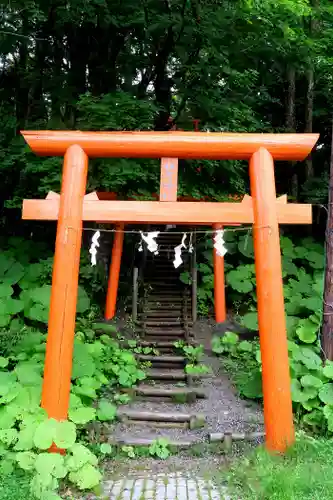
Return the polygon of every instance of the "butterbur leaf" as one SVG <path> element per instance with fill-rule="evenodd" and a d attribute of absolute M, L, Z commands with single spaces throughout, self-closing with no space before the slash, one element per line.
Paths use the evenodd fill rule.
<path fill-rule="evenodd" d="M 135 375 L 136 375 L 136 379 L 142 381 L 140 380 L 144 380 L 146 377 L 146 375 L 144 371 L 142 370 L 136 370 Z"/>
<path fill-rule="evenodd" d="M 96 414 L 96 410 L 93 408 L 87 407 L 83 407 L 83 406 L 78 408 L 69 410 L 69 419 L 75 423 L 76 424 L 85 424 L 95 419 Z"/>
<path fill-rule="evenodd" d="M 20 452 L 16 454 L 16 460 L 20 468 L 21 468 L 27 471 L 30 471 L 34 469 L 37 455 L 35 453 L 28 451 L 23 451 L 25 452 Z"/>
<path fill-rule="evenodd" d="M 102 478 L 101 474 L 97 468 L 90 464 L 86 464 L 76 472 L 72 472 L 69 474 L 69 478 L 72 482 L 76 484 L 80 490 L 91 489 L 99 485 Z"/>
<path fill-rule="evenodd" d="M 4 459 L 0 461 L 0 476 L 4 476 L 12 474 L 14 470 L 14 467 L 13 460 L 9 459 Z"/>
<path fill-rule="evenodd" d="M 60 449 L 66 449 L 72 447 L 76 440 L 76 428 L 74 423 L 67 421 L 63 421 L 61 422 L 57 422 L 55 427 L 54 442 Z"/>
<path fill-rule="evenodd" d="M 117 412 L 117 407 L 113 404 L 105 400 L 101 400 L 99 403 L 97 413 L 97 418 L 102 421 L 111 421 L 115 419 Z"/>
<path fill-rule="evenodd" d="M 42 453 L 37 456 L 35 464 L 35 468 L 38 474 L 40 474 L 42 477 L 51 475 L 58 479 L 64 478 L 67 474 L 67 470 L 65 466 L 65 461 L 63 456 L 57 453 Z"/>
<path fill-rule="evenodd" d="M 241 341 L 238 346 L 238 350 L 242 352 L 252 352 L 253 348 L 253 345 L 248 341 Z"/>
<path fill-rule="evenodd" d="M 301 320 L 300 320 L 298 325 L 296 329 L 296 333 L 301 341 L 307 343 L 312 343 L 316 341 L 319 329 L 317 324 L 316 324 L 309 319 L 303 319 Z"/>
<path fill-rule="evenodd" d="M 36 473 L 32 479 L 30 485 L 32 493 L 39 499 L 44 499 L 46 495 L 47 495 L 53 490 L 58 489 L 58 483 L 57 479 L 50 474 L 43 474 L 43 475 Z"/>
<path fill-rule="evenodd" d="M 31 450 L 33 448 L 34 444 L 34 437 L 36 430 L 38 424 L 36 425 L 31 425 L 19 431 L 18 436 L 18 440 L 14 448 L 17 451 Z"/>
<path fill-rule="evenodd" d="M 314 388 L 319 389 L 323 386 L 323 382 L 319 378 L 309 374 L 308 375 L 304 375 L 301 379 L 301 383 L 303 387 L 310 387 Z"/>
<path fill-rule="evenodd" d="M 5 284 L 0 284 L 0 298 L 5 298 L 9 297 L 13 294 L 13 290 L 12 286 Z"/>
<path fill-rule="evenodd" d="M 233 332 L 227 331 L 222 338 L 222 340 L 223 344 L 234 345 L 236 345 L 239 340 L 239 336 L 235 333 Z"/>
<path fill-rule="evenodd" d="M 323 373 L 325 376 L 326 377 L 330 379 L 333 379 L 333 362 L 329 361 L 326 361 L 326 363 L 323 369 Z"/>
<path fill-rule="evenodd" d="M 17 375 L 19 381 L 24 385 L 36 385 L 42 382 L 41 372 L 41 366 L 39 365 L 28 362 L 21 362 L 16 366 L 15 371 Z"/>
<path fill-rule="evenodd" d="M 49 419 L 40 423 L 37 428 L 34 435 L 34 445 L 38 448 L 44 450 L 50 448 L 53 442 L 56 430 L 57 421 L 53 419 Z"/>
<path fill-rule="evenodd" d="M 31 307 L 27 309 L 25 309 L 25 316 L 34 321 L 38 321 L 43 323 L 47 323 L 48 321 L 49 311 L 41 304 L 36 303 Z"/>
<path fill-rule="evenodd" d="M 9 362 L 8 358 L 7 358 L 0 356 L 0 369 L 3 368 L 7 367 Z"/>
<path fill-rule="evenodd" d="M 14 426 L 16 419 L 15 415 L 13 415 L 9 412 L 8 412 L 6 407 L 1 407 L 0 410 L 0 429 L 8 429 Z"/>
<path fill-rule="evenodd" d="M 14 285 L 20 281 L 24 274 L 24 267 L 18 262 L 14 262 L 7 270 L 4 274 L 1 280 L 3 284 L 8 285 Z"/>
<path fill-rule="evenodd" d="M 258 320 L 257 313 L 255 312 L 250 312 L 246 314 L 241 318 L 241 323 L 242 325 L 250 330 L 258 330 Z"/>
<path fill-rule="evenodd" d="M 77 393 L 77 394 L 88 397 L 92 399 L 95 399 L 97 396 L 96 390 L 92 387 L 88 386 L 77 386 L 72 389 Z"/>
<path fill-rule="evenodd" d="M 6 327 L 10 323 L 11 319 L 11 315 L 7 314 L 1 314 L 0 317 L 0 328 Z"/>
<path fill-rule="evenodd" d="M 329 405 L 333 405 L 333 383 L 326 383 L 328 384 L 324 384 L 322 388 L 320 390 L 318 395 L 321 401 Z"/>
<path fill-rule="evenodd" d="M 11 428 L 9 429 L 4 429 L 0 430 L 0 442 L 4 443 L 5 445 L 9 446 L 16 442 L 18 437 L 18 431 L 15 429 Z"/>
<path fill-rule="evenodd" d="M 100 446 L 100 452 L 105 455 L 110 455 L 112 452 L 112 446 L 108 443 L 102 443 Z"/>
<path fill-rule="evenodd" d="M 320 357 L 316 353 L 313 349 L 308 347 L 303 346 L 298 349 L 298 350 L 294 352 L 293 357 L 295 361 L 301 361 L 308 369 L 312 370 L 316 370 L 320 369 L 322 365 L 322 361 Z"/>
<path fill-rule="evenodd" d="M 68 455 L 67 455 L 65 460 L 65 464 L 69 471 L 77 471 L 81 468 L 86 464 L 90 464 L 94 466 L 98 465 L 98 459 L 88 448 L 83 445 L 79 443 L 75 443 L 68 451 Z"/>

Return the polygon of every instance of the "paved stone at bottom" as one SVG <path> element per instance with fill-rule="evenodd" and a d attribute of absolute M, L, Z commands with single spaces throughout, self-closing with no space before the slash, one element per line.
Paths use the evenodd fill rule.
<path fill-rule="evenodd" d="M 158 474 L 151 478 L 142 475 L 132 476 L 125 478 L 116 478 L 105 483 L 104 494 L 112 500 L 231 500 L 224 490 L 219 489 L 212 481 L 199 477 L 187 476 L 179 472 L 164 474 Z"/>

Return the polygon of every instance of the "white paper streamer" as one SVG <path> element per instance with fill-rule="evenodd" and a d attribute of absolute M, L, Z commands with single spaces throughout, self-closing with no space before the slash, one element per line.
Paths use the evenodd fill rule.
<path fill-rule="evenodd" d="M 92 238 L 90 247 L 89 252 L 91 255 L 91 265 L 94 266 L 97 264 L 97 258 L 96 260 L 97 252 L 97 247 L 101 246 L 99 244 L 100 231 L 96 231 L 98 232 L 95 232 Z"/>
<path fill-rule="evenodd" d="M 216 250 L 218 256 L 223 257 L 227 252 L 227 248 L 225 247 L 224 234 L 224 230 L 220 229 L 222 230 L 217 230 L 215 235 L 214 238 L 214 247 Z"/>
<path fill-rule="evenodd" d="M 177 268 L 181 265 L 183 261 L 181 257 L 182 250 L 183 248 L 186 249 L 185 241 L 187 236 L 187 235 L 185 232 L 183 235 L 181 244 L 177 246 L 174 248 L 175 256 L 173 263 L 175 268 Z"/>
<path fill-rule="evenodd" d="M 145 236 L 143 232 L 140 232 L 142 240 L 147 244 L 147 248 L 148 250 L 156 255 L 158 254 L 158 245 L 156 241 L 155 242 L 155 238 L 157 238 L 160 233 L 159 231 L 154 231 L 156 232 L 148 232 Z M 142 247 L 142 242 L 140 246 Z"/>

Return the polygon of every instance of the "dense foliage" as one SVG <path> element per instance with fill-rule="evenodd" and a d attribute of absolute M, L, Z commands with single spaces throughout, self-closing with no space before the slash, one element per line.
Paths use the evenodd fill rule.
<path fill-rule="evenodd" d="M 184 129 L 193 129 L 193 120 L 198 119 L 201 130 L 260 131 L 321 131 L 321 148 L 300 168 L 290 165 L 277 168 L 278 189 L 297 198 L 301 197 L 320 202 L 326 199 L 327 192 L 328 148 L 332 109 L 332 70 L 333 6 L 329 0 L 283 0 L 277 4 L 271 0 L 204 1 L 196 0 L 88 0 L 82 3 L 74 0 L 31 1 L 27 3 L 17 2 L 0 2 L 0 105 L 2 124 L 0 139 L 0 200 L 4 200 L 7 207 L 19 207 L 23 197 L 43 197 L 49 189 L 59 190 L 61 160 L 57 158 L 37 158 L 28 151 L 19 135 L 21 129 L 61 129 L 126 130 L 149 129 L 165 130 L 174 125 Z M 125 196 L 133 192 L 148 197 L 158 190 L 158 170 L 156 161 L 118 159 L 105 159 L 92 162 L 89 177 L 89 189 L 111 190 Z M 179 194 L 218 198 L 224 193 L 243 193 L 247 186 L 246 168 L 242 162 L 196 162 L 181 163 Z"/>
<path fill-rule="evenodd" d="M 324 260 L 322 246 L 307 237 L 295 244 L 287 237 L 281 237 L 281 241 L 289 357 L 292 382 L 292 395 L 297 417 L 303 424 L 317 431 L 333 431 L 333 362 L 322 360 L 319 338 L 322 315 L 323 271 Z M 253 257 L 252 237 L 248 238 L 246 249 L 243 245 L 243 238 L 236 238 L 236 233 L 230 233 L 228 244 L 231 262 L 233 252 L 242 253 L 242 260 L 235 268 L 228 271 L 226 277 L 230 294 L 234 301 L 235 311 L 243 325 L 254 332 L 258 329 L 257 321 L 254 265 L 250 262 Z M 231 361 L 231 366 L 237 365 L 239 370 L 235 377 L 240 393 L 246 397 L 253 398 L 261 397 L 261 364 L 259 344 L 257 340 L 253 341 L 242 340 L 237 333 L 227 332 L 225 336 L 213 338 L 213 351 L 219 355 L 226 355 Z"/>
<path fill-rule="evenodd" d="M 43 245 L 11 237 L 0 252 L 0 470 L 2 476 L 10 474 L 20 467 L 30 476 L 30 489 L 34 497 L 45 499 L 56 499 L 59 481 L 66 478 L 80 489 L 89 489 L 98 485 L 102 476 L 98 468 L 98 454 L 102 457 L 112 454 L 112 447 L 98 439 L 92 439 L 89 427 L 93 422 L 110 423 L 116 419 L 117 405 L 128 402 L 129 396 L 120 392 L 122 388 L 130 388 L 138 381 L 145 378 L 145 373 L 137 362 L 134 352 L 120 343 L 122 339 L 113 325 L 107 325 L 107 334 L 101 329 L 102 325 L 93 322 L 96 312 L 89 298 L 97 289 L 98 269 L 91 272 L 87 268 L 84 254 L 82 260 L 77 310 L 78 314 L 74 347 L 71 393 L 68 421 L 58 422 L 48 419 L 45 411 L 40 408 L 42 381 L 46 343 L 46 326 L 49 308 L 52 261 Z M 165 443 L 153 443 L 154 447 L 147 451 L 152 455 L 164 456 L 167 452 Z M 46 453 L 52 444 L 67 450 L 66 456 Z"/>

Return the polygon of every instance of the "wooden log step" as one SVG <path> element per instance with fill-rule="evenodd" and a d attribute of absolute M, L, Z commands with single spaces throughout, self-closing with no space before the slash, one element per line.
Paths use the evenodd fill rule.
<path fill-rule="evenodd" d="M 185 334 L 185 329 L 178 325 L 177 327 L 175 326 L 174 328 L 170 327 L 166 327 L 162 325 L 160 326 L 153 326 L 155 327 L 148 325 L 147 327 L 145 324 L 145 328 L 144 330 L 146 335 L 160 335 L 164 336 L 166 335 L 170 335 L 172 336 Z"/>
<path fill-rule="evenodd" d="M 125 437 L 111 438 L 109 441 L 110 444 L 117 445 L 138 447 L 148 446 L 157 441 L 155 440 L 162 436 L 156 436 L 148 438 L 140 437 L 134 437 L 126 435 Z M 199 438 L 185 439 L 178 439 L 174 441 L 167 438 L 169 446 L 177 449 L 188 448 L 200 442 Z"/>
<path fill-rule="evenodd" d="M 174 342 L 176 341 L 172 340 L 159 340 L 155 341 L 151 339 L 149 340 L 150 339 L 147 340 L 139 341 L 139 345 L 143 347 L 156 347 L 156 349 L 163 348 L 174 348 L 175 350 Z M 197 345 L 197 343 L 192 341 L 191 343 L 190 341 L 190 345 Z"/>
<path fill-rule="evenodd" d="M 156 339 L 156 338 L 160 340 L 165 340 L 169 337 L 171 338 L 169 339 L 174 339 L 174 341 L 180 338 L 184 338 L 186 337 L 185 332 L 184 330 L 165 331 L 165 329 L 163 330 L 156 329 L 152 330 L 146 330 L 144 333 L 144 338 L 148 340 L 152 340 L 152 337 Z"/>
<path fill-rule="evenodd" d="M 169 355 L 165 355 L 161 356 L 157 355 L 148 355 L 140 354 L 136 357 L 142 361 L 157 361 L 169 363 L 180 363 L 185 362 L 185 357 L 181 356 L 173 355 L 175 356 Z"/>
<path fill-rule="evenodd" d="M 181 321 L 176 318 L 177 319 L 173 319 L 167 320 L 169 319 L 155 320 L 147 320 L 145 321 L 145 325 L 147 328 L 153 326 L 153 327 L 157 326 L 164 327 L 178 326 L 182 325 L 183 321 Z"/>
<path fill-rule="evenodd" d="M 138 410 L 130 409 L 126 409 L 119 407 L 117 411 L 117 416 L 120 420 L 124 418 L 131 420 L 141 421 L 170 422 L 191 422 L 194 418 L 202 421 L 202 420 L 206 421 L 204 415 L 193 415 L 189 413 L 180 413 L 179 411 L 171 412 L 158 412 Z"/>
<path fill-rule="evenodd" d="M 163 370 L 151 368 L 146 372 L 147 376 L 150 379 L 163 380 L 186 380 L 186 374 L 184 370 L 176 369 L 170 370 Z"/>
<path fill-rule="evenodd" d="M 230 432 L 226 432 L 222 433 L 210 433 L 209 436 L 209 442 L 219 442 L 223 441 L 227 438 L 230 438 L 231 440 L 240 441 L 249 441 L 254 440 L 261 439 L 265 437 L 265 432 Z"/>
<path fill-rule="evenodd" d="M 123 423 L 127 422 L 129 424 L 127 425 L 141 426 L 147 428 L 147 427 L 152 428 L 176 428 L 187 429 L 191 428 L 189 422 L 161 422 L 153 421 L 135 420 L 123 419 Z"/>
<path fill-rule="evenodd" d="M 146 311 L 146 316 L 147 320 L 151 320 L 156 321 L 160 320 L 163 321 L 168 318 L 182 320 L 182 315 L 180 312 L 176 311 L 168 310 L 160 311 L 156 310 L 158 311 Z"/>
<path fill-rule="evenodd" d="M 168 387 L 158 387 L 146 384 L 141 384 L 135 389 L 135 393 L 140 396 L 146 396 L 172 398 L 176 396 L 189 395 L 193 395 L 197 398 L 207 398 L 207 395 L 204 389 L 200 388 L 192 387 L 176 387 L 172 386 Z"/>
<path fill-rule="evenodd" d="M 159 303 L 150 303 L 146 306 L 146 310 L 148 311 L 161 312 L 169 312 L 171 311 L 177 313 L 182 314 L 182 307 L 179 306 L 179 304 L 168 303 L 166 302 L 161 303 L 157 302 Z"/>

